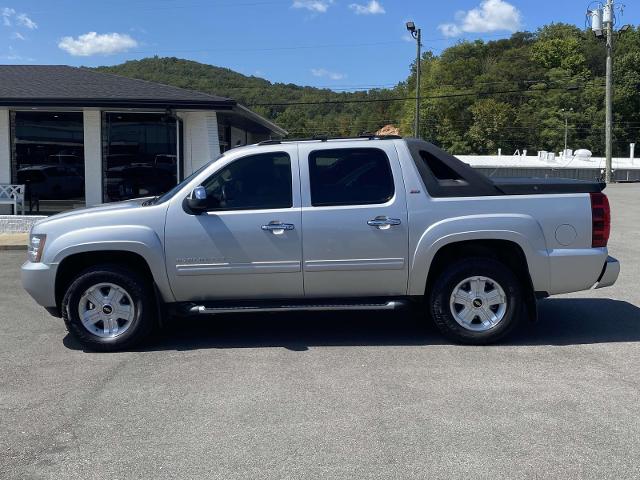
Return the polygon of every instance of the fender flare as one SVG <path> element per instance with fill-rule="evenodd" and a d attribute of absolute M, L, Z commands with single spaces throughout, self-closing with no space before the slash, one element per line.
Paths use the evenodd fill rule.
<path fill-rule="evenodd" d="M 52 259 L 47 259 L 47 263 L 58 265 L 65 259 L 76 254 L 94 252 L 124 251 L 136 254 L 143 258 L 147 264 L 160 294 L 165 302 L 171 302 L 175 301 L 167 276 L 164 255 L 164 248 L 160 239 L 155 231 L 149 227 L 137 225 L 120 225 L 116 226 L 106 226 L 75 230 L 64 234 L 54 239 L 48 247 L 48 251 L 56 252 Z"/>
<path fill-rule="evenodd" d="M 477 240 L 502 240 L 512 242 L 519 246 L 524 254 L 533 285 L 536 290 L 547 291 L 550 278 L 549 258 L 543 230 L 537 221 L 528 215 L 512 214 L 497 214 L 495 215 L 478 215 L 450 218 L 443 220 L 432 225 L 423 233 L 412 252 L 408 291 L 411 296 L 421 296 L 425 294 L 427 280 L 431 265 L 438 252 L 444 247 L 454 243 Z"/>

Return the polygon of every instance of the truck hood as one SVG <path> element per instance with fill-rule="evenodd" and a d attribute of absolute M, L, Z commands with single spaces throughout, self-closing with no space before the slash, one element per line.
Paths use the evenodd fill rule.
<path fill-rule="evenodd" d="M 72 210 L 51 216 L 36 223 L 35 226 L 40 227 L 46 224 L 63 220 L 67 220 L 78 219 L 79 217 L 105 213 L 129 210 L 138 208 L 142 208 L 142 204 L 151 198 L 147 197 L 118 202 L 103 204 L 96 206 Z"/>

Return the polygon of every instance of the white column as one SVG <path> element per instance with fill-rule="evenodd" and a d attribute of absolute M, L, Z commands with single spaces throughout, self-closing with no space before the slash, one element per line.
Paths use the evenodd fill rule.
<path fill-rule="evenodd" d="M 0 109 L 0 183 L 11 183 L 11 156 L 10 133 L 10 124 L 9 109 Z"/>
<path fill-rule="evenodd" d="M 208 161 L 216 159 L 220 154 L 219 133 L 218 129 L 217 116 L 215 112 L 206 112 L 205 116 L 207 127 L 208 146 L 209 154 Z"/>
<path fill-rule="evenodd" d="M 217 118 L 216 113 L 203 111 L 199 112 L 178 112 L 178 116 L 182 119 L 184 136 L 183 155 L 184 174 L 186 177 L 206 163 L 216 158 L 220 153 Z"/>
<path fill-rule="evenodd" d="M 103 183 L 102 178 L 102 152 L 101 129 L 101 112 L 98 110 L 84 110 L 83 114 L 84 124 L 84 145 L 85 167 L 85 187 L 86 205 L 91 206 L 103 203 L 102 187 Z"/>

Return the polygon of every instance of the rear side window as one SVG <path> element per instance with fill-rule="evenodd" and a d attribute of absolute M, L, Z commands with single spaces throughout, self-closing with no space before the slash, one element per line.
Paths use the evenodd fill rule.
<path fill-rule="evenodd" d="M 437 180 L 442 183 L 445 182 L 450 182 L 451 184 L 462 183 L 467 184 L 463 177 L 447 165 L 440 159 L 434 155 L 424 150 L 420 150 L 420 156 L 423 161 Z"/>
<path fill-rule="evenodd" d="M 350 149 L 337 149 L 321 150 L 313 152 L 309 155 L 309 164 L 311 195 L 312 206 L 330 206 L 380 204 L 388 202 L 394 195 L 394 186 L 393 177 L 388 157 L 382 150 L 371 148 L 352 148 Z"/>

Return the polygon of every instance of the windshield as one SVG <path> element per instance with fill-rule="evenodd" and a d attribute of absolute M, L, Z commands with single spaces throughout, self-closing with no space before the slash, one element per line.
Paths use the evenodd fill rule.
<path fill-rule="evenodd" d="M 170 190 L 162 195 L 154 198 L 143 205 L 153 205 L 163 203 L 169 200 L 180 190 L 189 182 L 207 168 L 214 162 L 218 160 L 225 155 L 223 154 L 217 157 L 213 160 L 204 164 L 204 165 L 199 168 Z"/>

